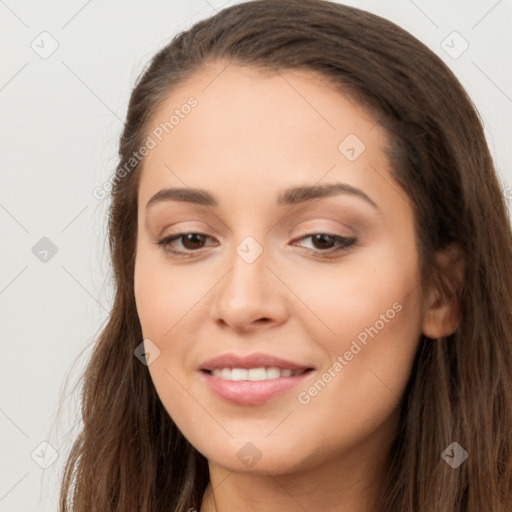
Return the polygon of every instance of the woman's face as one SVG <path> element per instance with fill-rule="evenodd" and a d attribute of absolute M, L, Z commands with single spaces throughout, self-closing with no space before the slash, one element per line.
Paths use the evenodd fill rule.
<path fill-rule="evenodd" d="M 363 458 L 371 460 L 380 449 L 387 447 L 397 427 L 397 407 L 408 380 L 421 331 L 422 304 L 412 205 L 392 176 L 384 151 L 386 136 L 382 128 L 351 101 L 313 75 L 297 71 L 266 73 L 251 68 L 219 63 L 194 75 L 187 83 L 171 93 L 150 123 L 139 192 L 135 298 L 149 360 L 148 368 L 161 402 L 186 438 L 212 462 L 232 471 L 269 471 L 282 474 L 344 460 L 357 467 Z M 156 243 L 167 238 L 167 246 Z"/>

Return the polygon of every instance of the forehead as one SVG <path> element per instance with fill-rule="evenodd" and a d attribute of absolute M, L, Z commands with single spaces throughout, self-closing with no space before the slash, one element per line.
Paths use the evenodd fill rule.
<path fill-rule="evenodd" d="M 169 121 L 173 114 L 183 109 L 188 112 L 174 119 L 172 129 L 164 134 L 164 138 L 178 140 L 180 135 L 190 135 L 191 131 L 209 141 L 223 141 L 229 136 L 229 141 L 250 142 L 254 145 L 265 142 L 286 149 L 285 143 L 293 139 L 316 136 L 305 149 L 324 141 L 324 146 L 337 149 L 337 142 L 350 133 L 358 135 L 370 144 L 386 135 L 374 119 L 356 102 L 340 92 L 321 75 L 305 70 L 267 70 L 230 63 L 226 64 L 219 62 L 198 70 L 184 83 L 170 92 L 166 100 L 160 105 L 152 119 L 148 131 Z M 192 97 L 197 104 L 193 109 L 187 109 L 186 104 Z M 275 140 L 275 134 L 280 134 L 280 140 Z"/>
<path fill-rule="evenodd" d="M 147 134 L 155 140 L 155 146 L 144 159 L 140 191 L 143 204 L 160 188 L 166 186 L 187 186 L 234 191 L 248 199 L 258 191 L 268 195 L 269 189 L 284 188 L 292 182 L 346 181 L 379 194 L 385 185 L 388 163 L 383 150 L 387 143 L 386 133 L 365 110 L 353 100 L 339 92 L 323 78 L 315 73 L 302 70 L 269 71 L 218 62 L 196 72 L 184 83 L 172 91 L 159 107 L 149 124 Z"/>

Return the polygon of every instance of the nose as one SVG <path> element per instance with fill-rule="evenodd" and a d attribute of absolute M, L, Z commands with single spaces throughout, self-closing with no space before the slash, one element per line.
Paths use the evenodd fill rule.
<path fill-rule="evenodd" d="M 231 268 L 214 289 L 214 299 L 212 307 L 212 318 L 222 328 L 228 327 L 240 332 L 247 332 L 255 329 L 270 328 L 283 323 L 286 319 L 288 314 L 286 294 L 286 288 L 277 276 L 277 272 L 267 266 L 270 262 L 265 250 L 253 261 L 243 257 L 235 251 L 230 261 Z"/>

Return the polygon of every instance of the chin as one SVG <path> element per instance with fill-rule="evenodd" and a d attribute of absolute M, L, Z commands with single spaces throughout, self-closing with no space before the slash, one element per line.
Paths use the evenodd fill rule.
<path fill-rule="evenodd" d="M 281 442 L 273 442 L 268 439 L 264 440 L 243 441 L 239 439 L 229 439 L 229 441 L 200 449 L 198 448 L 209 461 L 232 472 L 241 473 L 260 474 L 264 475 L 269 473 L 274 475 L 292 473 L 303 469 L 315 459 L 314 455 L 303 450 L 297 451 L 300 444 L 295 441 L 284 447 Z"/>

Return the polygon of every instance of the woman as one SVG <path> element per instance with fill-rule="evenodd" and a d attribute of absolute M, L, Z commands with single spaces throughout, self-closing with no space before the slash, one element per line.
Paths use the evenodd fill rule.
<path fill-rule="evenodd" d="M 477 111 L 454 75 L 436 55 L 408 33 L 387 20 L 361 10 L 320 0 L 260 0 L 231 7 L 181 33 L 155 56 L 134 87 L 120 144 L 120 163 L 113 178 L 109 230 L 116 289 L 113 310 L 84 375 L 83 428 L 68 459 L 61 492 L 61 511 L 275 511 L 509 511 L 512 506 L 512 237 L 505 204 Z"/>

